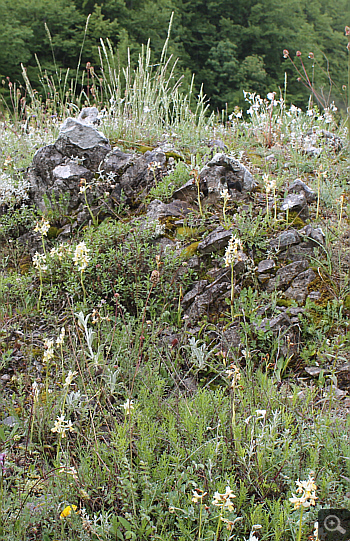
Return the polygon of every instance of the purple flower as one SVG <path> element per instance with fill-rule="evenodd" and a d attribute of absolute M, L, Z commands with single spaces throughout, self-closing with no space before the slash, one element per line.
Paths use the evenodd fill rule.
<path fill-rule="evenodd" d="M 2 471 L 3 474 L 5 471 L 5 463 L 6 453 L 4 452 L 2 453 L 0 453 L 0 467 Z"/>

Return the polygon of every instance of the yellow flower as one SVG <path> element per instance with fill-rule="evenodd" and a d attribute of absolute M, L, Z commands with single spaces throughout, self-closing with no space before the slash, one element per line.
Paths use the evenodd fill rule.
<path fill-rule="evenodd" d="M 195 490 L 191 492 L 193 492 L 193 496 L 191 501 L 194 503 L 202 502 L 202 500 L 207 493 L 208 492 L 203 492 L 202 490 L 198 489 Z"/>
<path fill-rule="evenodd" d="M 64 508 L 60 515 L 60 518 L 63 519 L 67 517 L 77 510 L 77 506 L 73 504 L 74 505 L 70 505 Z"/>

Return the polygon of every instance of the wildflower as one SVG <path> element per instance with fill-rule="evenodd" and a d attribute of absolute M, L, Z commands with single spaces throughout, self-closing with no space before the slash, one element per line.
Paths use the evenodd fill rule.
<path fill-rule="evenodd" d="M 34 229 L 35 232 L 41 232 L 39 233 L 43 236 L 46 236 L 50 228 L 50 223 L 43 218 L 45 217 L 42 217 L 42 221 L 36 223 L 36 227 Z"/>
<path fill-rule="evenodd" d="M 61 332 L 59 336 L 56 340 L 56 345 L 60 346 L 63 345 L 65 334 L 65 329 L 66 328 L 62 327 Z"/>
<path fill-rule="evenodd" d="M 133 403 L 134 405 L 134 401 L 129 399 L 127 399 L 127 401 L 119 407 L 124 408 L 125 414 L 130 415 L 132 410 L 134 410 L 135 409 Z"/>
<path fill-rule="evenodd" d="M 58 471 L 57 473 L 63 473 L 67 475 L 70 475 L 74 478 L 72 479 L 78 480 L 77 472 L 75 468 L 73 467 L 62 466 Z"/>
<path fill-rule="evenodd" d="M 276 92 L 271 92 L 267 94 L 267 99 L 271 101 L 274 101 L 275 93 Z"/>
<path fill-rule="evenodd" d="M 301 54 L 303 54 L 299 51 L 297 51 L 296 54 L 296 56 L 301 57 Z"/>
<path fill-rule="evenodd" d="M 40 386 L 35 380 L 32 385 L 32 390 L 33 400 L 34 404 L 38 402 L 40 389 Z"/>
<path fill-rule="evenodd" d="M 221 191 L 220 196 L 221 197 L 225 200 L 227 200 L 231 198 L 231 196 L 227 188 L 225 188 Z"/>
<path fill-rule="evenodd" d="M 143 111 L 144 113 L 148 113 L 152 110 L 147 106 L 144 106 Z"/>
<path fill-rule="evenodd" d="M 206 494 L 207 496 L 207 492 L 205 492 L 199 489 L 197 489 L 193 491 L 192 490 L 193 496 L 191 501 L 194 503 L 202 502 L 203 499 Z"/>
<path fill-rule="evenodd" d="M 316 505 L 316 499 L 318 499 L 315 494 L 317 487 L 312 476 L 309 476 L 307 481 L 296 481 L 297 487 L 297 494 L 302 494 L 298 497 L 292 493 L 292 498 L 289 498 L 289 501 L 294 505 L 294 509 L 298 509 L 302 506 L 308 509 L 311 505 L 314 506 Z"/>
<path fill-rule="evenodd" d="M 160 162 L 154 161 L 155 162 L 150 162 L 147 168 L 148 168 L 149 171 L 155 172 L 156 169 L 160 169 L 162 168 L 162 164 Z"/>
<path fill-rule="evenodd" d="M 45 263 L 46 263 L 46 256 L 45 254 L 41 254 L 38 252 L 36 252 L 33 257 L 32 262 L 33 262 L 33 266 L 41 272 L 45 272 L 46 271 L 48 267 Z"/>
<path fill-rule="evenodd" d="M 350 35 L 350 28 L 349 26 L 345 26 L 345 35 L 348 35 L 346 36 Z"/>
<path fill-rule="evenodd" d="M 228 486 L 227 485 L 225 493 L 221 494 L 219 492 L 215 492 L 214 494 L 214 498 L 212 502 L 212 504 L 218 507 L 224 508 L 228 508 L 229 511 L 233 511 L 234 507 L 232 501 L 230 500 L 236 497 L 230 487 Z"/>
<path fill-rule="evenodd" d="M 150 280 L 153 285 L 157 285 L 157 282 L 158 284 L 160 278 L 160 274 L 158 270 L 153 270 L 151 274 Z"/>
<path fill-rule="evenodd" d="M 235 259 L 239 259 L 238 252 L 243 250 L 243 247 L 241 241 L 233 235 L 232 235 L 225 252 L 225 266 L 227 267 L 231 265 L 232 265 L 235 260 Z"/>
<path fill-rule="evenodd" d="M 58 416 L 56 422 L 55 420 L 54 427 L 50 429 L 52 432 L 56 432 L 61 435 L 62 439 L 66 437 L 66 433 L 67 431 L 71 432 L 75 430 L 74 429 L 70 420 L 68 421 L 65 420 L 65 415 L 60 415 L 62 416 Z"/>
<path fill-rule="evenodd" d="M 0 453 L 0 467 L 3 475 L 5 472 L 5 466 L 6 452 L 2 452 L 4 453 Z"/>
<path fill-rule="evenodd" d="M 239 369 L 235 364 L 231 364 L 226 372 L 228 378 L 232 379 L 231 386 L 231 388 L 235 388 L 237 383 L 241 378 L 241 374 Z"/>
<path fill-rule="evenodd" d="M 309 52 L 308 58 L 310 59 L 314 59 L 314 53 L 313 52 Z"/>
<path fill-rule="evenodd" d="M 286 49 L 284 49 L 283 52 L 283 56 L 284 58 L 288 58 L 289 56 L 289 51 Z"/>
<path fill-rule="evenodd" d="M 71 513 L 76 511 L 77 510 L 77 506 L 73 504 L 74 505 L 69 505 L 63 509 L 63 510 L 60 515 L 61 520 L 62 519 L 66 518 L 71 515 Z"/>
<path fill-rule="evenodd" d="M 265 420 L 266 414 L 266 410 L 256 410 L 256 412 L 255 412 L 257 416 L 256 419 L 258 420 L 262 419 Z"/>
<path fill-rule="evenodd" d="M 68 373 L 67 377 L 65 379 L 64 387 L 68 387 L 72 384 L 73 380 L 78 373 L 76 371 L 72 372 L 71 369 Z"/>
<path fill-rule="evenodd" d="M 43 356 L 43 363 L 45 364 L 51 360 L 53 358 L 54 354 L 53 346 L 54 344 L 53 340 L 51 340 L 45 339 L 44 345 L 46 348 L 46 349 Z"/>
<path fill-rule="evenodd" d="M 91 258 L 87 255 L 89 251 L 89 250 L 86 246 L 85 242 L 80 242 L 76 247 L 73 258 L 74 264 L 78 266 L 78 270 L 83 272 L 86 268 L 90 259 Z"/>

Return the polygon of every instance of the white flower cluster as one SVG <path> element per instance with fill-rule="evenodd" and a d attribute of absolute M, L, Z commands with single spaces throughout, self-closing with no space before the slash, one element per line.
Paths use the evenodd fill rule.
<path fill-rule="evenodd" d="M 28 198 L 29 181 L 24 179 L 14 180 L 10 175 L 3 171 L 0 175 L 0 205 L 11 202 L 24 200 Z"/>
<path fill-rule="evenodd" d="M 60 434 L 62 438 L 66 438 L 66 433 L 67 431 L 71 432 L 75 430 L 74 429 L 71 421 L 69 420 L 70 421 L 65 420 L 65 415 L 60 415 L 62 416 L 58 416 L 56 422 L 55 420 L 54 427 L 50 430 L 59 434 Z"/>
<path fill-rule="evenodd" d="M 33 262 L 33 266 L 41 272 L 45 272 L 46 271 L 48 267 L 46 263 L 46 256 L 45 254 L 41 254 L 38 252 L 36 252 L 33 257 L 32 262 Z"/>
<path fill-rule="evenodd" d="M 88 255 L 89 250 L 86 246 L 85 242 L 80 242 L 76 247 L 73 258 L 74 264 L 78 266 L 78 270 L 83 272 L 86 268 L 91 258 Z"/>
<path fill-rule="evenodd" d="M 236 497 L 233 492 L 230 488 L 231 487 L 227 486 L 225 491 L 226 492 L 222 494 L 218 492 L 215 492 L 214 495 L 213 499 L 212 504 L 218 507 L 225 508 L 226 508 L 230 511 L 234 511 L 234 507 L 233 504 L 231 500 Z"/>
<path fill-rule="evenodd" d="M 42 217 L 42 221 L 36 223 L 36 227 L 34 229 L 35 232 L 39 232 L 42 236 L 46 236 L 50 228 L 50 223 L 43 218 L 45 217 Z"/>
<path fill-rule="evenodd" d="M 316 492 L 317 487 L 315 483 L 314 479 L 310 474 L 307 481 L 296 481 L 297 488 L 296 492 L 301 495 L 299 497 L 292 494 L 292 498 L 289 498 L 289 501 L 294 505 L 294 509 L 298 509 L 301 506 L 308 508 L 312 505 L 312 506 L 316 506 Z"/>
<path fill-rule="evenodd" d="M 243 251 L 243 247 L 241 241 L 233 235 L 232 235 L 227 246 L 225 254 L 225 266 L 227 267 L 234 263 L 235 259 L 240 259 L 239 251 Z"/>

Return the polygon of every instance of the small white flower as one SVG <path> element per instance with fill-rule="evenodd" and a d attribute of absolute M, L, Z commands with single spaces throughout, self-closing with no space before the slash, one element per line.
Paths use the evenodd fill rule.
<path fill-rule="evenodd" d="M 86 268 L 91 258 L 87 255 L 89 251 L 89 250 L 86 246 L 85 242 L 80 242 L 76 247 L 73 258 L 74 264 L 78 266 L 78 270 L 83 272 Z"/>
<path fill-rule="evenodd" d="M 68 373 L 67 377 L 65 378 L 65 382 L 63 386 L 64 387 L 68 387 L 72 384 L 73 380 L 78 373 L 76 371 L 72 372 L 71 369 Z"/>
<path fill-rule="evenodd" d="M 56 345 L 60 346 L 61 345 L 63 344 L 65 335 L 65 329 L 66 328 L 62 327 L 59 337 L 57 337 L 56 341 Z"/>
<path fill-rule="evenodd" d="M 148 113 L 152 110 L 147 106 L 144 106 L 143 111 L 144 113 Z"/>
<path fill-rule="evenodd" d="M 37 222 L 36 225 L 36 227 L 34 229 L 35 232 L 40 232 L 42 236 L 46 236 L 50 228 L 50 223 L 43 218 L 45 217 L 43 217 L 41 222 Z"/>
<path fill-rule="evenodd" d="M 58 416 L 56 421 L 55 421 L 54 426 L 51 430 L 51 431 L 60 434 L 62 438 L 66 438 L 66 432 L 69 431 L 71 432 L 75 430 L 74 429 L 71 421 L 66 421 L 64 415 L 60 415 L 62 416 Z"/>
<path fill-rule="evenodd" d="M 256 416 L 256 420 L 260 420 L 261 419 L 265 420 L 266 414 L 267 413 L 266 410 L 256 410 L 255 412 Z"/>
<path fill-rule="evenodd" d="M 127 399 L 125 403 L 120 406 L 120 407 L 124 409 L 125 413 L 125 414 L 130 415 L 132 411 L 133 410 L 135 409 L 134 405 L 134 401 L 129 399 Z"/>
<path fill-rule="evenodd" d="M 46 256 L 45 254 L 41 254 L 38 252 L 36 252 L 33 257 L 32 262 L 33 262 L 33 266 L 41 272 L 43 272 L 47 271 L 48 265 L 47 267 L 46 260 Z"/>

